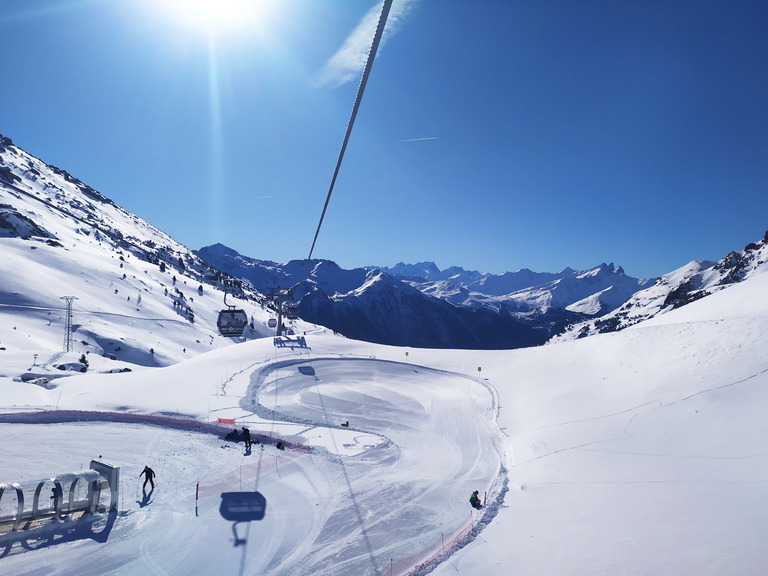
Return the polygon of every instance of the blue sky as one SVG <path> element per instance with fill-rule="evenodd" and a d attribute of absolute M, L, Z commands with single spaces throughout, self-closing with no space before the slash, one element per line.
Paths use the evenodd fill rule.
<path fill-rule="evenodd" d="M 442 269 L 453 265 L 493 273 L 525 268 L 549 272 L 613 262 L 632 276 L 657 276 L 697 259 L 717 259 L 763 237 L 768 218 L 768 1 L 632 1 L 395 0 L 390 24 L 372 73 L 314 254 L 348 268 L 432 260 Z M 89 0 L 1 0 L 0 132 L 30 153 L 67 171 L 193 249 L 219 241 L 251 257 L 281 262 L 307 257 L 349 118 L 379 3 L 362 0 L 216 0 Z"/>

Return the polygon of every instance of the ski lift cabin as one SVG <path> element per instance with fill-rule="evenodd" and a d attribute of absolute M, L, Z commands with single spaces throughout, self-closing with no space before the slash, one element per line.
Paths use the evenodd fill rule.
<path fill-rule="evenodd" d="M 294 303 L 286 305 L 286 318 L 290 320 L 295 320 L 299 318 L 298 311 L 298 305 Z"/>
<path fill-rule="evenodd" d="M 219 312 L 217 323 L 218 328 L 221 335 L 227 337 L 241 337 L 248 323 L 247 315 L 244 310 L 231 308 Z"/>
<path fill-rule="evenodd" d="M 268 327 L 271 328 L 275 328 L 277 325 L 277 320 L 274 318 L 270 318 L 268 321 Z"/>
<path fill-rule="evenodd" d="M 248 317 L 245 311 L 241 309 L 237 309 L 233 306 L 226 303 L 226 292 L 223 301 L 229 307 L 225 310 L 221 310 L 218 315 L 217 325 L 220 335 L 227 337 L 241 337 L 248 323 Z"/>

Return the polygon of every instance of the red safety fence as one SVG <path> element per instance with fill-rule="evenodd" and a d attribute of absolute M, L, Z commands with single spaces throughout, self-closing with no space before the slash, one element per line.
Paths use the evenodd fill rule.
<path fill-rule="evenodd" d="M 406 558 L 392 559 L 385 569 L 379 572 L 377 576 L 413 576 L 428 566 L 440 562 L 460 547 L 462 541 L 474 531 L 474 522 L 471 511 L 469 517 L 455 530 L 447 534 L 443 533 L 433 544 L 420 551 Z"/>
<path fill-rule="evenodd" d="M 80 422 L 105 422 L 138 423 L 149 424 L 168 428 L 214 434 L 224 437 L 231 430 L 218 423 L 203 422 L 189 418 L 118 412 L 94 411 L 57 410 L 53 411 L 26 413 L 14 413 L 0 414 L 0 423 L 57 423 Z M 281 443 L 284 448 L 308 452 L 312 450 L 306 437 L 289 435 L 275 437 L 272 432 L 266 431 L 261 432 L 252 430 L 251 435 L 252 440 L 267 444 Z M 249 424 L 244 421 L 240 424 Z"/>

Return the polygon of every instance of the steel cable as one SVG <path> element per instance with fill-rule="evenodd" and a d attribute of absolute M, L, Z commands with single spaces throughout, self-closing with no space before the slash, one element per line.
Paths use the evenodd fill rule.
<path fill-rule="evenodd" d="M 314 249 L 334 187 L 360 104 L 383 33 L 393 0 L 384 0 L 372 43 L 358 89 L 351 114 L 336 165 L 314 237 L 299 285 L 306 279 L 308 269 Z"/>

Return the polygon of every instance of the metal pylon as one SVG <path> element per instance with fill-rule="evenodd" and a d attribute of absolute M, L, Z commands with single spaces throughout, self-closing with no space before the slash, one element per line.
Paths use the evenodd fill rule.
<path fill-rule="evenodd" d="M 68 352 L 72 351 L 72 302 L 78 298 L 71 296 L 65 296 L 60 298 L 65 300 L 67 305 L 66 313 L 65 326 L 64 351 Z"/>

